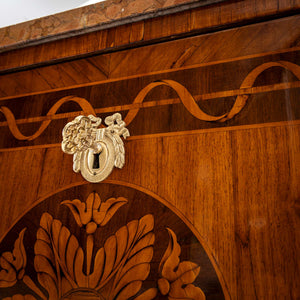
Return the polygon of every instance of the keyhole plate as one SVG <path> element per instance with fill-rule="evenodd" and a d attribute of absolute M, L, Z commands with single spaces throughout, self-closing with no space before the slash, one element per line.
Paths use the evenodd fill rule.
<path fill-rule="evenodd" d="M 88 149 L 84 151 L 83 156 L 81 160 L 81 165 L 80 167 L 82 176 L 90 182 L 99 182 L 103 180 L 109 176 L 112 171 L 114 167 L 115 154 L 113 142 L 108 138 L 96 142 L 101 145 L 102 149 L 101 153 L 99 155 L 99 168 L 95 168 L 94 164 L 96 156 L 93 149 Z"/>

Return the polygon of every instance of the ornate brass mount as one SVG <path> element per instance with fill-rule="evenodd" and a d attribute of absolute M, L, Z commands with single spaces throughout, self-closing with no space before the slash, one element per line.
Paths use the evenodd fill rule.
<path fill-rule="evenodd" d="M 130 135 L 125 123 L 119 113 L 116 113 L 111 116 L 105 118 L 105 124 L 108 126 L 104 128 L 97 128 L 101 125 L 102 119 L 92 115 L 86 116 L 78 116 L 72 121 L 66 124 L 62 133 L 63 137 L 62 146 L 62 151 L 68 154 L 73 154 L 73 170 L 78 173 L 80 171 L 82 175 L 87 181 L 95 183 L 102 181 L 108 177 L 112 171 L 114 167 L 123 168 L 125 161 L 125 151 L 123 142 L 121 136 L 125 139 Z"/>

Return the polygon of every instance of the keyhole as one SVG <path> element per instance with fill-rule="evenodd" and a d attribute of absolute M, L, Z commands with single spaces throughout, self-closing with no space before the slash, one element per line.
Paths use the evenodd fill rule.
<path fill-rule="evenodd" d="M 100 164 L 99 159 L 100 153 L 96 153 L 96 155 L 94 152 L 93 156 L 94 155 L 93 165 L 93 169 L 98 169 L 100 168 Z"/>

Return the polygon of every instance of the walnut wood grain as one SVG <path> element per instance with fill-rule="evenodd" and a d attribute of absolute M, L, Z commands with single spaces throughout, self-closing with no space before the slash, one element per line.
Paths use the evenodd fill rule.
<path fill-rule="evenodd" d="M 106 238 L 93 239 L 91 235 L 98 222 L 91 221 L 86 234 L 87 222 L 78 227 L 68 205 L 57 205 L 63 201 L 72 206 L 74 199 L 86 200 L 97 189 L 106 195 L 103 199 L 124 197 L 139 206 L 117 218 L 106 228 L 105 237 L 111 236 L 132 220 L 139 220 L 147 208 L 154 217 L 157 212 L 150 197 L 159 202 L 162 215 L 154 221 L 154 227 L 164 223 L 170 230 L 163 239 L 159 257 L 153 256 L 153 262 L 160 265 L 157 288 L 141 292 L 137 299 L 152 299 L 159 293 L 162 298 L 172 290 L 174 297 L 186 286 L 174 290 L 176 271 L 168 269 L 180 266 L 179 248 L 187 260 L 201 266 L 192 268 L 197 276 L 194 283 L 207 282 L 199 257 L 198 241 L 208 258 L 207 264 L 214 268 L 226 299 L 298 299 L 300 294 L 298 282 L 300 245 L 298 236 L 299 226 L 300 173 L 299 74 L 279 64 L 283 61 L 299 66 L 299 15 L 289 9 L 299 7 L 298 2 L 280 1 L 247 1 L 233 1 L 176 15 L 159 18 L 143 22 L 29 48 L 8 52 L 1 55 L 2 66 L 7 69 L 28 65 L 27 70 L 2 74 L 0 82 L 1 107 L 7 107 L 13 114 L 22 136 L 31 137 L 37 132 L 41 122 L 51 122 L 44 132 L 31 141 L 19 141 L 12 136 L 4 115 L 0 115 L 1 148 L 0 155 L 0 205 L 1 217 L 0 236 L 3 242 L 0 254 L 13 251 L 15 243 L 20 244 L 23 228 L 40 227 L 40 217 L 45 213 L 61 216 L 61 223 L 54 222 L 54 233 L 72 224 L 68 231 L 77 236 L 88 259 L 79 254 L 73 274 L 85 287 L 88 276 L 94 274 L 92 257 L 105 245 Z M 63 126 L 84 108 L 68 101 L 47 115 L 56 102 L 67 96 L 72 96 L 88 100 L 87 110 L 97 112 L 102 119 L 113 110 L 139 111 L 131 121 L 129 129 L 133 136 L 125 143 L 126 159 L 123 170 L 115 170 L 102 185 L 86 185 L 80 174 L 73 173 L 72 158 L 60 150 L 60 137 Z M 205 113 L 216 116 L 228 113 L 237 96 L 249 97 L 244 108 L 231 119 L 222 123 L 199 120 L 187 110 L 177 94 L 168 86 L 157 86 L 138 103 L 133 103 L 138 93 L 150 83 L 171 80 L 181 83 Z M 36 236 L 30 238 L 26 230 L 23 239 L 31 253 L 28 258 L 33 261 Z M 89 53 L 94 55 L 50 65 L 49 60 Z M 202 35 L 201 30 L 209 30 L 229 24 L 235 28 Z M 168 209 L 176 213 L 179 219 L 165 218 Z M 184 240 L 188 228 L 192 228 L 193 238 Z M 118 51 L 102 54 L 96 51 L 110 48 Z M 142 39 L 150 45 L 135 48 Z M 27 277 L 23 277 L 27 286 L 35 287 Z M 173 261 L 164 258 L 165 253 L 172 253 Z M 37 247 L 37 253 L 42 257 L 44 247 Z M 63 245 L 66 240 L 61 234 L 58 244 Z M 99 284 L 98 275 L 93 277 L 92 284 Z M 45 259 L 36 264 L 43 270 Z M 260 20 L 255 17 L 269 16 L 270 20 Z M 145 252 L 145 258 L 148 262 L 152 253 Z M 286 12 L 295 15 L 287 17 L 279 15 Z M 183 38 L 171 41 L 174 34 Z M 130 47 L 121 51 L 122 46 L 129 43 Z M 19 264 L 18 268 L 20 277 L 24 275 Z M 109 276 L 111 268 L 107 267 L 105 276 Z M 65 282 L 61 285 L 66 290 L 70 287 Z M 134 283 L 133 290 L 138 289 L 140 283 Z M 194 37 L 186 38 L 191 32 L 196 33 Z M 48 66 L 31 65 L 40 62 Z M 69 259 L 65 265 L 73 266 Z M 119 210 L 127 209 L 125 203 Z M 124 289 L 124 296 L 131 292 Z M 243 25 L 246 20 L 253 24 Z M 110 298 L 108 291 L 103 297 Z M 91 297 L 100 296 L 90 292 Z M 36 274 L 34 284 L 38 286 Z M 120 246 L 125 247 L 124 239 Z M 214 285 L 210 290 L 213 296 Z"/>
<path fill-rule="evenodd" d="M 295 82 L 274 84 L 274 85 L 261 86 L 257 87 L 245 88 L 237 90 L 233 90 L 218 92 L 207 94 L 201 95 L 197 95 L 193 97 L 196 102 L 201 101 L 219 98 L 235 96 L 249 95 L 280 90 L 293 89 L 300 87 L 300 81 Z M 115 106 L 103 108 L 95 108 L 94 111 L 97 114 L 118 112 L 139 109 L 164 105 L 168 105 L 177 104 L 181 102 L 179 98 L 173 99 L 167 99 L 156 101 L 150 101 L 138 103 L 134 103 L 125 105 Z M 52 120 L 69 118 L 73 118 L 79 115 L 85 111 L 77 111 L 75 112 L 63 113 L 45 116 L 35 117 L 23 119 L 14 120 L 14 124 L 24 124 L 29 123 L 42 122 L 46 120 Z M 4 122 L 0 122 L 0 126 L 7 126 L 9 122 L 5 121 Z"/>
<path fill-rule="evenodd" d="M 246 68 L 243 59 L 231 62 L 210 64 L 199 68 L 180 69 L 182 76 L 176 71 L 170 71 L 163 74 L 170 79 L 159 80 L 161 74 L 153 75 L 126 80 L 121 80 L 81 89 L 60 91 L 61 99 L 55 100 L 56 94 L 46 95 L 41 94 L 23 99 L 24 105 L 30 107 L 30 111 L 16 110 L 15 105 L 20 99 L 2 102 L 0 109 L 4 117 L 9 122 L 1 122 L 1 133 L 7 136 L 13 135 L 16 139 L 15 143 L 10 143 L 9 139 L 4 139 L 1 146 L 6 148 L 32 146 L 32 143 L 22 143 L 16 140 L 36 140 L 36 144 L 49 144 L 51 139 L 55 143 L 60 140 L 58 134 L 54 140 L 58 125 L 61 131 L 67 119 L 81 114 L 106 113 L 118 111 L 123 112 L 123 116 L 133 135 L 152 134 L 166 132 L 212 128 L 223 126 L 258 124 L 299 119 L 299 111 L 297 107 L 297 88 L 299 88 L 299 67 L 296 63 L 300 51 L 292 51 L 270 56 L 248 58 Z M 147 119 L 149 114 L 153 114 L 151 126 L 143 126 L 138 130 L 134 125 L 137 120 Z M 289 114 L 285 107 L 285 97 L 287 90 L 293 114 Z M 233 71 L 229 76 L 223 71 L 230 68 L 241 70 L 237 77 Z M 66 96 L 69 94 L 84 96 L 88 91 L 93 98 L 88 101 L 82 97 Z M 203 91 L 203 95 L 193 95 L 191 91 L 196 91 L 196 87 Z M 46 117 L 34 116 L 42 110 L 46 112 Z M 240 86 L 240 89 L 220 90 L 224 86 L 228 88 Z M 111 89 L 113 85 L 113 92 L 109 95 L 105 92 L 107 88 Z M 102 98 L 101 108 L 92 107 L 100 104 L 98 98 Z M 172 122 L 168 122 L 171 112 L 174 116 Z M 26 114 L 31 117 L 25 119 L 19 118 Z M 285 59 L 275 60 L 275 57 L 282 58 L 284 54 Z M 44 97 L 52 99 L 45 103 Z M 119 105 L 111 106 L 111 102 Z M 203 83 L 197 86 L 199 80 Z M 132 97 L 130 91 L 136 96 Z M 163 99 L 167 96 L 173 98 Z M 57 114 L 58 110 L 63 113 Z M 286 82 L 277 83 L 283 80 Z"/>
<path fill-rule="evenodd" d="M 39 117 L 16 121 L 12 112 L 6 106 L 0 106 L 0 110 L 4 115 L 7 121 L 0 124 L 0 126 L 8 126 L 13 136 L 19 140 L 33 140 L 40 136 L 54 119 L 63 119 L 67 117 L 73 117 L 81 114 L 86 115 L 104 112 L 128 111 L 125 117 L 124 122 L 128 125 L 133 121 L 141 108 L 146 107 L 155 107 L 161 105 L 165 105 L 176 104 L 181 102 L 191 115 L 202 121 L 213 121 L 224 122 L 233 118 L 236 114 L 240 113 L 245 106 L 250 95 L 253 94 L 285 89 L 300 88 L 300 81 L 267 86 L 261 86 L 257 88 L 251 88 L 258 76 L 267 69 L 278 66 L 286 69 L 294 74 L 300 80 L 300 66 L 287 61 L 280 61 L 263 64 L 251 71 L 243 81 L 239 91 L 227 91 L 193 97 L 185 87 L 176 81 L 170 80 L 165 80 L 153 82 L 144 87 L 138 94 L 131 105 L 101 109 L 94 109 L 86 99 L 71 96 L 62 98 L 53 105 L 45 117 Z M 210 115 L 201 110 L 196 101 L 217 98 L 228 97 L 236 94 L 237 96 L 234 103 L 229 111 L 220 116 Z M 145 97 L 155 88 L 161 86 L 167 86 L 175 91 L 179 98 L 175 99 L 157 101 L 144 104 Z M 42 123 L 37 131 L 33 135 L 27 136 L 23 135 L 18 128 L 17 124 L 24 124 L 42 121 Z M 79 105 L 82 111 L 71 113 L 66 113 L 62 115 L 56 115 L 57 110 L 66 102 L 74 102 Z"/>
<path fill-rule="evenodd" d="M 265 284 L 262 276 L 260 281 L 255 280 L 262 270 L 260 255 L 264 255 L 266 260 L 274 259 L 275 264 L 267 264 L 271 282 L 267 286 L 268 296 L 275 297 L 279 292 L 286 297 L 291 293 L 290 287 L 292 286 L 294 295 L 298 293 L 292 276 L 298 272 L 297 265 L 291 260 L 289 264 L 285 261 L 280 261 L 282 256 L 296 257 L 299 247 L 295 237 L 299 219 L 294 206 L 299 195 L 297 180 L 300 174 L 296 164 L 299 159 L 299 126 L 293 127 L 286 126 L 273 128 L 250 129 L 241 131 L 197 134 L 186 136 L 155 138 L 130 142 L 126 150 L 128 154 L 125 169 L 117 173 L 112 173 L 112 177 L 146 187 L 167 199 L 189 219 L 209 244 L 226 280 L 233 298 L 241 294 L 241 286 L 243 291 L 242 297 L 254 297 L 254 290 L 258 291 L 258 297 L 265 297 Z M 15 193 L 4 196 L 4 192 L 11 189 L 1 189 L 2 199 L 24 203 L 24 199 L 28 199 L 26 204 L 33 203 L 32 192 L 38 187 L 40 195 L 45 195 L 62 186 L 66 186 L 72 182 L 81 182 L 81 177 L 71 171 L 71 160 L 68 156 L 59 162 L 59 157 L 64 158 L 60 149 L 48 149 L 44 162 L 43 176 L 36 179 L 36 183 L 25 189 L 20 190 L 19 195 Z M 25 182 L 32 178 L 32 173 L 27 173 L 21 170 L 13 175 L 12 170 L 6 173 L 6 186 L 14 186 L 15 182 Z M 24 205 L 20 204 L 12 213 L 3 214 L 2 233 L 4 224 L 11 224 L 11 220 L 22 213 Z M 33 160 L 28 154 L 46 153 L 39 149 L 18 152 L 24 166 Z M 280 286 L 280 290 L 271 289 L 271 285 L 278 285 L 278 271 L 285 276 L 286 283 Z M 55 161 L 62 166 L 59 177 L 50 161 Z M 293 247 L 288 243 L 284 245 L 279 241 L 283 239 L 293 238 Z M 286 174 L 288 167 L 292 180 L 283 179 L 282 174 Z M 187 153 L 187 148 L 189 152 L 189 164 L 180 153 Z M 7 154 L 1 153 L 2 163 L 9 160 Z M 261 150 L 268 156 L 268 160 L 262 161 Z M 260 180 L 262 172 L 267 172 L 264 182 Z M 281 224 L 285 224 L 284 232 L 276 228 Z M 140 172 L 136 172 L 137 168 L 148 171 L 144 174 Z M 254 172 L 253 164 L 257 164 L 261 166 Z M 255 269 L 243 268 L 252 264 Z M 238 213 L 235 209 L 241 209 L 245 214 Z M 255 235 L 246 235 L 249 229 Z M 261 199 L 265 200 L 265 205 L 261 207 Z M 2 211 L 9 207 L 3 203 Z M 281 214 L 277 213 L 276 206 L 280 208 Z M 288 195 L 284 192 L 288 189 L 292 192 Z M 274 219 L 278 220 L 274 225 L 270 225 Z M 234 187 L 237 177 L 239 186 Z M 278 249 L 274 243 L 282 245 Z M 270 163 L 275 165 L 270 170 Z M 172 181 L 168 174 L 173 174 Z M 216 240 L 216 236 L 223 237 Z M 186 199 L 195 199 L 187 202 Z M 245 171 L 246 166 L 249 171 Z"/>
<path fill-rule="evenodd" d="M 0 88 L 0 98 L 9 99 L 13 96 L 20 96 L 33 95 L 39 91 L 47 92 L 64 90 L 70 88 L 78 88 L 95 84 L 105 83 L 134 78 L 148 74 L 164 74 L 172 70 L 181 70 L 199 66 L 206 66 L 213 64 L 222 63 L 256 57 L 262 58 L 266 55 L 278 54 L 287 52 L 289 48 L 299 50 L 299 43 L 298 39 L 300 19 L 299 15 L 269 22 L 236 28 L 211 34 L 198 36 L 186 39 L 182 43 L 180 40 L 108 54 L 98 55 L 89 58 L 76 60 L 12 74 L 1 75 Z M 221 41 L 230 39 L 231 43 L 223 43 L 213 51 L 208 50 Z M 145 61 L 153 59 L 160 56 L 160 62 L 149 64 Z M 190 54 L 185 56 L 186 50 Z M 161 53 L 168 53 L 168 55 L 161 55 Z M 273 31 L 275 25 L 277 30 Z M 282 38 L 277 39 L 278 35 Z M 286 34 L 287 30 L 290 34 Z"/>

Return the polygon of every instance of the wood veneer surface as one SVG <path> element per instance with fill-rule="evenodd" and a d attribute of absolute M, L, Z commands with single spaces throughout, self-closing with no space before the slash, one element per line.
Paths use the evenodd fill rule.
<path fill-rule="evenodd" d="M 299 180 L 300 176 L 299 96 L 299 15 L 170 42 L 86 58 L 4 75 L 1 81 L 1 105 L 10 109 L 16 118 L 18 127 L 25 136 L 34 134 L 42 121 L 51 120 L 50 126 L 32 141 L 14 139 L 5 117 L 1 114 L 0 189 L 0 205 L 1 217 L 0 236 L 4 237 L 13 224 L 42 199 L 47 198 L 58 192 L 84 184 L 83 178 L 72 171 L 72 156 L 64 154 L 60 148 L 60 131 L 66 123 L 80 113 L 79 105 L 69 102 L 62 105 L 56 114 L 46 115 L 60 98 L 72 95 L 86 99 L 101 117 L 120 110 L 124 117 L 129 110 L 139 109 L 137 114 L 127 125 L 133 135 L 125 142 L 126 160 L 124 169 L 113 171 L 106 183 L 132 186 L 141 191 L 146 190 L 156 195 L 186 218 L 206 247 L 227 299 L 297 299 L 300 294 L 298 283 L 299 273 Z M 132 103 L 139 91 L 150 83 L 169 79 L 181 83 L 196 100 L 198 106 L 212 116 L 229 111 L 239 95 L 247 98 L 245 107 L 230 119 L 223 122 L 201 120 L 195 116 L 195 105 L 188 106 L 169 85 L 154 88 L 142 103 Z M 219 5 L 222 16 L 229 7 L 245 8 L 248 1 Z M 254 84 L 244 87 L 242 83 L 253 70 L 264 70 L 252 77 Z M 172 33 L 172 25 L 168 24 L 168 34 Z M 45 52 L 42 57 L 43 62 L 49 58 Z M 20 58 L 16 65 L 20 66 L 24 61 Z M 70 55 L 61 48 L 62 54 Z M 28 47 L 28 55 L 33 51 Z M 260 7 L 258 14 L 263 14 Z"/>

